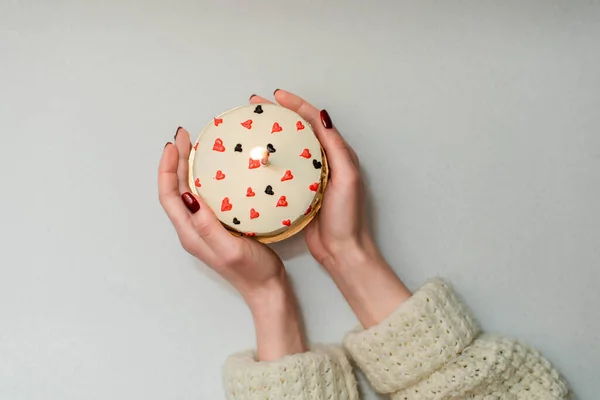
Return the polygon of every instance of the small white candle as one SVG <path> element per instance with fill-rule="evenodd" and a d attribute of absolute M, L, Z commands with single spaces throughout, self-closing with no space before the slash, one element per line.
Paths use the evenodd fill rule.
<path fill-rule="evenodd" d="M 260 160 L 261 164 L 266 166 L 268 163 L 270 153 L 265 148 L 261 147 L 254 147 L 250 152 L 250 157 L 254 160 Z"/>

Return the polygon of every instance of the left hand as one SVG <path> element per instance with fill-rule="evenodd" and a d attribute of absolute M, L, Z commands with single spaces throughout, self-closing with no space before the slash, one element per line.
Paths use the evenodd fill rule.
<path fill-rule="evenodd" d="M 169 143 L 165 146 L 159 167 L 158 180 L 160 202 L 174 226 L 184 249 L 202 261 L 218 273 L 235 287 L 246 301 L 253 315 L 257 339 L 257 356 L 260 361 L 268 361 L 277 359 L 286 355 L 304 352 L 307 348 L 303 336 L 301 320 L 292 288 L 288 281 L 285 269 L 281 260 L 270 248 L 254 240 L 244 237 L 235 237 L 228 232 L 202 198 L 191 193 L 188 182 L 188 160 L 191 148 L 189 132 L 182 128 L 178 128 L 174 145 Z"/>
<path fill-rule="evenodd" d="M 235 237 L 226 230 L 213 212 L 201 197 L 192 194 L 188 184 L 188 160 L 191 147 L 190 136 L 186 129 L 178 128 L 174 145 L 170 143 L 165 146 L 159 167 L 158 181 L 160 202 L 174 226 L 184 249 L 213 269 L 235 287 L 247 301 L 251 301 L 254 295 L 275 283 L 281 281 L 285 274 L 282 261 L 270 248 L 254 240 L 244 237 Z"/>

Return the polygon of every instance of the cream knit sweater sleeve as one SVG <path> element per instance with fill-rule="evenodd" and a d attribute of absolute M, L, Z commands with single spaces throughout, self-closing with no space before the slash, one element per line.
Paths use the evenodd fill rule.
<path fill-rule="evenodd" d="M 426 284 L 381 323 L 367 330 L 359 329 L 347 335 L 344 342 L 347 352 L 378 392 L 390 394 L 393 400 L 447 399 L 510 400 L 570 399 L 567 386 L 550 364 L 534 350 L 518 342 L 491 335 L 481 334 L 474 319 L 449 286 L 441 280 L 437 279 Z M 344 352 L 336 347 L 317 347 L 310 352 L 287 357 L 279 361 L 267 363 L 256 362 L 250 352 L 231 357 L 226 364 L 225 382 L 228 399 L 357 399 L 356 384 Z"/>

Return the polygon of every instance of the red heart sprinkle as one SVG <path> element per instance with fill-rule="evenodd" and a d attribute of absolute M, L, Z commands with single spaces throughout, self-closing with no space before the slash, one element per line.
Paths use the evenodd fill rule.
<path fill-rule="evenodd" d="M 259 217 L 260 214 L 253 208 L 250 211 L 250 219 L 254 219 Z"/>
<path fill-rule="evenodd" d="M 310 152 L 306 147 L 300 155 L 302 157 L 308 159 L 312 157 L 310 156 L 312 156 Z"/>
<path fill-rule="evenodd" d="M 248 232 L 244 234 L 247 236 L 248 236 L 252 237 L 256 235 L 254 232 Z"/>
<path fill-rule="evenodd" d="M 241 125 L 248 129 L 251 129 L 252 127 L 252 122 L 254 121 L 250 120 L 248 120 L 243 122 L 242 121 Z"/>
<path fill-rule="evenodd" d="M 255 192 L 253 192 L 251 187 L 248 187 L 247 190 L 246 196 L 248 197 L 252 197 L 255 196 Z"/>
<path fill-rule="evenodd" d="M 213 148 L 214 151 L 223 152 L 225 151 L 225 147 L 223 145 L 223 141 L 219 138 L 217 138 L 214 143 Z"/>
<path fill-rule="evenodd" d="M 297 121 L 296 125 L 297 131 L 303 130 L 305 127 L 301 121 Z"/>
<path fill-rule="evenodd" d="M 318 190 L 319 184 L 316 182 L 314 183 L 310 185 L 309 184 L 309 189 L 316 192 Z"/>
<path fill-rule="evenodd" d="M 230 198 L 226 197 L 222 200 L 221 209 L 221 211 L 225 212 L 226 211 L 230 211 L 232 208 L 232 204 L 230 204 L 229 199 Z"/>
<path fill-rule="evenodd" d="M 195 181 L 195 186 L 197 187 L 201 187 L 201 184 L 199 178 L 196 178 Z"/>
<path fill-rule="evenodd" d="M 214 125 L 217 126 L 223 122 L 223 119 L 219 118 L 214 118 Z"/>
<path fill-rule="evenodd" d="M 286 196 L 281 196 L 277 203 L 276 207 L 286 207 L 288 206 L 288 202 L 286 200 Z"/>
<path fill-rule="evenodd" d="M 281 132 L 282 131 L 282 127 L 276 122 L 275 122 L 272 127 L 272 129 L 271 133 Z"/>
<path fill-rule="evenodd" d="M 282 183 L 284 181 L 293 179 L 294 177 L 291 172 L 290 170 L 286 170 L 285 174 L 284 175 L 281 179 Z"/>
<path fill-rule="evenodd" d="M 308 215 L 312 210 L 312 205 L 310 205 L 304 214 L 304 215 Z"/>
<path fill-rule="evenodd" d="M 197 141 L 193 147 L 194 150 L 197 151 L 199 143 Z"/>
<path fill-rule="evenodd" d="M 217 170 L 215 178 L 218 180 L 221 180 L 225 178 L 226 176 L 221 170 Z"/>
<path fill-rule="evenodd" d="M 289 227 L 291 224 L 291 222 L 288 218 L 287 220 L 283 220 L 282 223 L 284 225 Z"/>
<path fill-rule="evenodd" d="M 261 164 L 260 161 L 261 160 L 255 160 L 251 158 L 249 160 L 249 167 L 247 168 L 252 169 L 259 168 Z"/>

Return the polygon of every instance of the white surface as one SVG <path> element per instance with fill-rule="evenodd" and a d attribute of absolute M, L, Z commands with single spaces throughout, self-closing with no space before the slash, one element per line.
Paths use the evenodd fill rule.
<path fill-rule="evenodd" d="M 251 319 L 241 299 L 183 251 L 156 198 L 155 171 L 162 148 L 180 124 L 196 132 L 215 114 L 244 102 L 251 93 L 269 94 L 278 87 L 296 91 L 328 111 L 360 155 L 368 180 L 375 225 L 381 247 L 403 279 L 413 288 L 435 274 L 451 279 L 487 329 L 517 337 L 539 348 L 564 373 L 580 398 L 594 398 L 599 388 L 597 373 L 600 368 L 599 266 L 600 250 L 600 7 L 592 1 L 319 2 L 216 1 L 148 2 L 139 0 L 80 2 L 3 0 L 0 5 L 0 141 L 2 177 L 0 228 L 0 398 L 15 400 L 46 399 L 222 399 L 219 367 L 228 353 L 254 345 Z M 356 320 L 333 285 L 296 240 L 278 247 L 295 281 L 312 341 L 338 342 Z"/>

